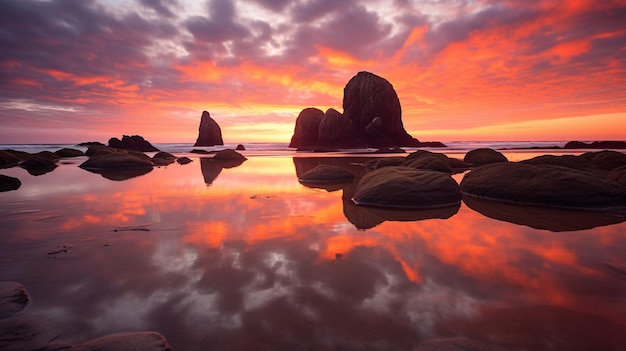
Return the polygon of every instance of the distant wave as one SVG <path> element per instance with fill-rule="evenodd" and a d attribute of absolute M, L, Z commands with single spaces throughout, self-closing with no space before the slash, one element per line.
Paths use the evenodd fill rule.
<path fill-rule="evenodd" d="M 479 148 L 506 149 L 529 148 L 541 148 L 562 147 L 567 143 L 563 141 L 460 141 L 444 142 L 447 147 L 443 148 L 426 148 L 426 149 L 435 151 L 439 150 L 444 151 L 467 151 Z M 189 152 L 194 149 L 201 149 L 211 151 L 215 151 L 227 148 L 236 148 L 238 143 L 228 143 L 224 145 L 209 147 L 196 147 L 191 143 L 154 143 L 152 144 L 160 150 L 176 154 L 184 154 Z M 44 151 L 55 151 L 62 148 L 73 148 L 85 151 L 88 147 L 81 147 L 74 144 L 0 144 L 0 150 L 5 149 L 11 149 L 33 153 Z M 264 143 L 258 142 L 256 143 L 240 143 L 245 147 L 246 151 L 252 153 L 275 152 L 295 152 L 296 150 L 288 147 L 288 143 Z M 403 148 L 409 151 L 417 149 L 415 148 Z"/>

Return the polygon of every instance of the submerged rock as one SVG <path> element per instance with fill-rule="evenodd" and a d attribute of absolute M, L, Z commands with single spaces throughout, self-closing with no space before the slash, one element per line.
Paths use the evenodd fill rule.
<path fill-rule="evenodd" d="M 505 162 L 508 162 L 508 159 L 501 153 L 495 150 L 487 148 L 480 148 L 469 151 L 464 157 L 463 161 L 468 163 L 475 167 L 477 167 L 489 164 Z"/>
<path fill-rule="evenodd" d="M 488 165 L 477 168 L 465 175 L 460 185 L 463 193 L 473 196 L 503 202 L 553 208 L 594 210 L 626 207 L 626 187 L 611 181 L 607 178 L 598 176 L 592 173 L 561 166 L 541 164 L 533 165 L 522 163 L 510 163 L 506 162 Z"/>
<path fill-rule="evenodd" d="M 211 117 L 208 111 L 204 111 L 203 110 L 199 127 L 199 134 L 194 146 L 206 146 L 223 145 L 223 141 L 220 127 L 216 121 Z"/>
<path fill-rule="evenodd" d="M 21 185 L 21 181 L 17 178 L 12 177 L 0 174 L 0 192 L 10 191 L 19 189 Z"/>
<path fill-rule="evenodd" d="M 363 176 L 358 184 L 352 200 L 358 205 L 366 205 L 395 208 L 435 208 L 455 205 L 461 203 L 461 194 L 458 184 L 448 174 L 429 170 L 418 170 L 407 167 L 385 167 L 373 171 Z"/>

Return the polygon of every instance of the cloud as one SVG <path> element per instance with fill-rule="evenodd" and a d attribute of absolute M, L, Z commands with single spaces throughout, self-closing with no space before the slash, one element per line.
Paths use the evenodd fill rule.
<path fill-rule="evenodd" d="M 240 1 L 211 0 L 201 3 L 184 0 L 115 0 L 115 8 L 110 0 L 69 1 L 4 0 L 0 20 L 0 106 L 68 106 L 77 119 L 88 118 L 86 112 L 96 109 L 119 116 L 137 112 L 139 105 L 161 111 L 192 109 L 200 105 L 247 110 L 246 116 L 255 115 L 258 108 L 267 116 L 269 105 L 282 112 L 301 102 L 327 109 L 334 99 L 341 99 L 342 87 L 357 71 L 368 70 L 388 78 L 399 92 L 409 128 L 419 129 L 423 121 L 444 118 L 448 124 L 477 126 L 494 123 L 495 115 L 508 109 L 508 123 L 555 114 L 573 116 L 579 110 L 595 114 L 620 112 L 626 98 L 616 86 L 625 84 L 626 32 L 621 20 L 626 16 L 626 5 L 619 1 L 597 3 L 548 1 L 426 1 L 396 0 L 382 4 L 377 1 L 284 0 Z M 11 118 L 16 108 L 0 108 L 0 120 Z M 42 118 L 40 112 L 24 110 L 24 117 Z M 467 111 L 474 111 L 471 119 L 456 117 Z"/>
<path fill-rule="evenodd" d="M 178 17 L 174 11 L 179 9 L 180 6 L 177 0 L 139 0 L 140 4 L 149 8 L 156 12 L 159 15 L 164 17 L 171 18 Z"/>

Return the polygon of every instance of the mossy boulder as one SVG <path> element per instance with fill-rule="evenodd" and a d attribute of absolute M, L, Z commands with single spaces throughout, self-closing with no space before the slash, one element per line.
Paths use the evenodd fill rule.
<path fill-rule="evenodd" d="M 364 205 L 394 208 L 433 208 L 450 206 L 461 202 L 461 194 L 458 184 L 448 174 L 436 171 L 422 170 L 399 166 L 400 167 L 386 167 L 375 170 L 363 176 L 358 184 L 352 199 L 356 205 Z"/>
<path fill-rule="evenodd" d="M 508 159 L 501 153 L 495 150 L 488 148 L 480 148 L 469 151 L 462 160 L 476 167 L 495 163 L 508 162 Z"/>
<path fill-rule="evenodd" d="M 600 168 L 605 170 L 610 171 L 621 166 L 626 165 L 626 154 L 620 152 L 609 150 L 605 150 L 597 152 L 590 152 L 584 154 L 581 156 L 589 160 Z"/>
<path fill-rule="evenodd" d="M 522 163 L 510 163 L 506 162 L 488 165 L 477 168 L 465 175 L 460 185 L 462 192 L 468 195 L 508 203 L 520 204 L 552 208 L 598 210 L 602 209 L 626 207 L 626 187 L 610 180 L 592 173 L 561 166 L 544 164 L 534 165 Z"/>
<path fill-rule="evenodd" d="M 626 165 L 622 166 L 621 166 L 614 169 L 609 173 L 608 178 L 613 181 L 626 186 Z"/>

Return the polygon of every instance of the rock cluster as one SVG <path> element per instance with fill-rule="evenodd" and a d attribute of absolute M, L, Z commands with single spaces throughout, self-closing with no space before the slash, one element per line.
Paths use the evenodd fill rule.
<path fill-rule="evenodd" d="M 137 135 L 130 136 L 124 135 L 121 140 L 117 138 L 111 138 L 108 143 L 108 146 L 112 148 L 132 150 L 136 151 L 145 152 L 155 152 L 159 150 L 141 136 Z"/>
<path fill-rule="evenodd" d="M 626 155 L 618 152 L 606 151 L 586 153 L 579 156 L 566 155 L 558 156 L 546 155 L 519 162 L 498 162 L 475 168 L 464 177 L 460 185 L 462 193 L 477 198 L 482 198 L 500 202 L 560 209 L 601 210 L 622 209 L 626 208 L 626 186 L 620 182 L 620 173 L 626 162 Z M 616 172 L 610 177 L 611 172 Z"/>
<path fill-rule="evenodd" d="M 403 126 L 400 102 L 392 85 L 385 79 L 369 72 L 360 72 L 348 82 L 344 90 L 343 105 L 344 113 L 331 108 L 324 112 L 316 108 L 305 108 L 299 115 L 296 121 L 293 135 L 289 146 L 293 148 L 315 150 L 358 148 L 389 148 L 405 146 L 416 147 L 424 146 L 437 147 L 444 147 L 442 143 L 423 143 L 412 137 L 407 133 Z"/>

